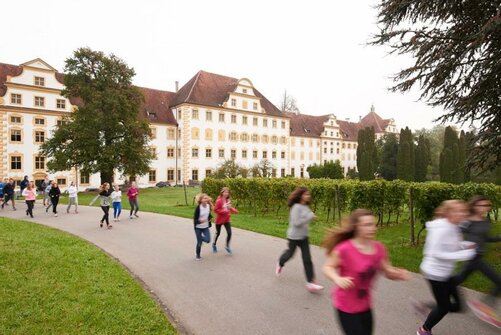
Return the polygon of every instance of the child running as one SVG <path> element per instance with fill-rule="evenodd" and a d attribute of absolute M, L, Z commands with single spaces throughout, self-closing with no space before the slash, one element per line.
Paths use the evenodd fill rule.
<path fill-rule="evenodd" d="M 104 214 L 101 220 L 100 221 L 100 227 L 104 227 L 103 226 L 104 221 L 106 221 L 106 225 L 109 230 L 113 227 L 109 223 L 109 211 L 110 205 L 109 207 L 111 191 L 110 190 L 110 184 L 106 182 L 100 187 L 99 191 L 100 205 L 100 206 Z"/>
<path fill-rule="evenodd" d="M 46 213 L 48 213 L 48 211 L 52 205 L 49 194 L 50 190 L 51 190 L 53 181 L 49 181 L 45 189 L 43 202 L 46 209 Z"/>
<path fill-rule="evenodd" d="M 209 243 L 211 239 L 210 234 L 209 228 L 212 226 L 211 221 L 212 216 L 211 211 L 212 206 L 211 199 L 207 194 L 204 193 L 197 195 L 196 200 L 198 204 L 195 210 L 194 215 L 194 228 L 197 242 L 196 247 L 196 260 L 201 260 L 201 255 L 200 257 L 202 242 Z"/>
<path fill-rule="evenodd" d="M 216 233 L 214 242 L 212 245 L 213 252 L 215 253 L 218 251 L 217 246 L 217 241 L 220 235 L 222 226 L 224 226 L 227 233 L 226 245 L 225 249 L 229 255 L 233 253 L 230 247 L 230 243 L 232 235 L 231 226 L 231 221 L 230 223 L 232 213 L 238 213 L 238 210 L 232 207 L 231 200 L 230 191 L 228 187 L 223 187 L 216 201 L 214 210 L 216 213 Z"/>
<path fill-rule="evenodd" d="M 464 242 L 461 236 L 459 225 L 464 222 L 467 216 L 467 206 L 463 201 L 457 200 L 449 200 L 443 202 L 436 211 L 435 215 L 436 219 L 426 224 L 427 232 L 426 240 L 423 253 L 424 257 L 420 267 L 423 275 L 429 284 L 436 302 L 436 306 L 431 311 L 428 315 L 424 323 L 417 331 L 417 335 L 431 335 L 433 327 L 441 321 L 441 319 L 451 311 L 458 311 L 460 307 L 457 291 L 457 287 L 452 276 L 456 262 L 469 260 L 475 257 L 475 244 L 471 242 Z M 451 305 L 451 297 L 455 297 L 456 301 L 456 306 Z"/>
<path fill-rule="evenodd" d="M 291 193 L 288 199 L 288 207 L 290 208 L 289 221 L 289 226 L 287 231 L 288 249 L 283 252 L 279 259 L 275 272 L 276 276 L 280 275 L 286 262 L 292 258 L 297 247 L 301 248 L 302 259 L 307 282 L 306 287 L 309 292 L 314 293 L 323 289 L 323 286 L 319 285 L 315 282 L 314 268 L 311 259 L 309 243 L 309 223 L 316 218 L 309 206 L 311 199 L 311 195 L 309 191 L 306 187 L 300 187 Z"/>
<path fill-rule="evenodd" d="M 112 205 L 113 203 L 114 216 L 114 220 L 115 222 L 120 221 L 120 216 L 122 208 L 121 201 L 122 192 L 120 190 L 118 185 L 114 185 L 113 189 L 115 190 L 111 193 Z"/>
<path fill-rule="evenodd" d="M 12 207 L 14 211 L 16 211 L 14 195 L 14 180 L 11 178 L 9 178 L 8 182 L 4 185 L 3 189 L 4 197 L 4 201 L 1 206 L 2 210 L 6 204 L 7 206 L 9 199 L 12 203 Z"/>
<path fill-rule="evenodd" d="M 376 226 L 376 221 L 371 211 L 364 209 L 357 209 L 352 212 L 341 228 L 330 232 L 323 243 L 327 253 L 328 258 L 323 268 L 324 275 L 336 284 L 332 289 L 332 302 L 338 316 L 342 329 L 346 335 L 370 335 L 373 331 L 372 298 L 372 286 L 377 273 L 382 271 L 389 280 L 408 280 L 410 276 L 406 270 L 392 267 L 388 259 L 386 250 L 382 243 L 375 240 Z"/>
<path fill-rule="evenodd" d="M 137 214 L 137 213 L 139 209 L 138 204 L 138 199 L 139 190 L 137 187 L 136 182 L 132 182 L 130 187 L 127 192 L 127 196 L 129 201 L 130 207 L 130 214 L 129 218 L 133 220 L 133 214 L 136 218 L 140 217 Z"/>
<path fill-rule="evenodd" d="M 49 192 L 49 196 L 51 201 L 52 210 L 55 217 L 59 216 L 58 215 L 57 211 L 57 207 L 59 200 L 61 192 L 58 186 L 57 182 L 53 182 L 51 188 Z M 50 206 L 48 206 L 46 210 L 47 211 Z"/>
<path fill-rule="evenodd" d="M 36 198 L 36 188 L 33 182 L 29 182 L 27 186 L 23 191 L 22 195 L 23 197 L 24 195 L 27 206 L 26 214 L 28 217 L 28 214 L 31 218 L 35 217 L 33 215 L 33 211 L 34 205 Z"/>
<path fill-rule="evenodd" d="M 75 207 L 75 214 L 79 213 L 78 212 L 78 189 L 75 185 L 73 181 L 70 184 L 69 188 L 68 186 L 68 204 L 66 212 L 69 213 L 72 205 L 76 206 Z"/>

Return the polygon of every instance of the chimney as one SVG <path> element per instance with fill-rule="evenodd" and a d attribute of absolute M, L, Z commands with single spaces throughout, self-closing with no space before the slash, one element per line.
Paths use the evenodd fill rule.
<path fill-rule="evenodd" d="M 359 116 L 359 121 L 363 120 L 362 119 L 362 116 L 360 114 Z"/>
<path fill-rule="evenodd" d="M 179 88 L 179 81 L 175 81 L 175 92 L 178 92 Z"/>

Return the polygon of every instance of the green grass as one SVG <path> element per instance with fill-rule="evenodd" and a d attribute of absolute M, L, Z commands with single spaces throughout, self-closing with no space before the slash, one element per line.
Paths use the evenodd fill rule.
<path fill-rule="evenodd" d="M 176 334 L 175 330 L 168 322 L 161 308 L 120 264 L 92 245 L 69 234 L 43 226 L 22 221 L 0 218 L 0 334 Z"/>
<path fill-rule="evenodd" d="M 378 230 L 377 239 L 383 242 L 387 248 L 393 264 L 407 269 L 414 272 L 419 272 L 419 266 L 422 259 L 422 242 L 420 246 L 410 246 L 410 227 L 405 213 L 400 217 L 399 224 L 392 223 L 388 226 L 385 225 Z M 187 187 L 187 193 L 188 205 L 186 205 L 183 187 L 170 187 L 158 189 L 154 188 L 148 189 L 141 189 L 139 199 L 140 210 L 178 216 L 188 218 L 192 218 L 194 210 L 193 199 L 201 189 L 197 187 Z M 240 213 L 232 216 L 232 224 L 236 227 L 256 232 L 283 238 L 285 237 L 288 224 L 288 213 L 286 208 L 281 209 L 278 213 L 258 213 L 256 217 L 249 211 L 235 203 L 236 207 L 240 209 Z M 335 227 L 334 221 L 326 222 L 326 213 L 318 209 L 316 213 L 319 219 L 311 224 L 310 231 L 310 239 L 312 244 L 319 245 L 325 236 L 326 229 Z M 484 292 L 488 291 L 491 286 L 490 282 L 478 273 L 471 276 L 464 285 L 470 288 Z M 501 273 L 501 243 L 491 244 L 491 250 L 486 259 L 497 271 Z M 95 197 L 96 193 L 79 193 L 79 203 L 85 205 Z M 501 223 L 493 224 L 493 234 L 501 234 Z M 123 206 L 128 209 L 128 203 L 124 194 L 122 202 Z M 421 224 L 416 224 L 415 234 L 417 234 Z M 424 241 L 425 231 L 420 238 Z"/>

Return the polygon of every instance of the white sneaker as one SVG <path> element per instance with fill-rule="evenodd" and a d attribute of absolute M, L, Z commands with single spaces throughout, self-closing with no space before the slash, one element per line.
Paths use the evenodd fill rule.
<path fill-rule="evenodd" d="M 306 284 L 306 286 L 307 290 L 311 293 L 316 293 L 324 289 L 324 287 L 313 282 L 310 282 Z"/>
<path fill-rule="evenodd" d="M 55 212 L 54 217 L 57 217 L 59 215 L 56 213 Z"/>

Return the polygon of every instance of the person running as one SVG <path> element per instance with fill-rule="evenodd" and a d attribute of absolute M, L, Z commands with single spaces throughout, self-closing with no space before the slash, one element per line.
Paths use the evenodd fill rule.
<path fill-rule="evenodd" d="M 139 209 L 138 204 L 138 199 L 139 190 L 137 187 L 136 182 L 132 182 L 130 187 L 127 192 L 127 196 L 129 201 L 130 207 L 130 214 L 129 218 L 133 220 L 133 214 L 136 218 L 140 217 L 137 214 L 137 213 Z"/>
<path fill-rule="evenodd" d="M 4 185 L 3 189 L 4 197 L 4 201 L 1 206 L 2 210 L 6 204 L 7 206 L 9 199 L 12 203 L 12 207 L 14 211 L 16 211 L 14 195 L 15 191 L 14 186 L 14 180 L 11 178 L 9 178 L 8 182 Z"/>
<path fill-rule="evenodd" d="M 25 201 L 27 205 L 26 215 L 28 216 L 28 214 L 31 218 L 35 217 L 33 215 L 33 211 L 34 205 L 36 198 L 36 187 L 34 183 L 35 182 L 30 182 L 27 186 L 23 191 L 22 196 L 26 197 L 25 198 Z"/>
<path fill-rule="evenodd" d="M 436 211 L 434 220 L 430 222 L 426 223 L 427 234 L 423 253 L 424 257 L 420 267 L 422 274 L 429 284 L 436 303 L 428 315 L 424 323 L 417 331 L 417 335 L 431 335 L 433 327 L 440 322 L 442 318 L 450 312 L 460 311 L 461 307 L 458 297 L 457 286 L 452 275 L 456 262 L 469 260 L 475 257 L 475 244 L 471 242 L 463 241 L 460 233 L 459 224 L 463 223 L 467 217 L 467 206 L 463 201 L 457 200 L 449 200 L 443 202 Z M 451 304 L 451 296 L 456 300 L 455 304 Z"/>
<path fill-rule="evenodd" d="M 44 201 L 46 208 L 46 212 L 47 214 L 49 210 L 52 206 L 52 204 L 51 199 L 49 194 L 51 189 L 52 189 L 52 185 L 53 181 L 49 181 L 49 182 L 46 188 L 45 187 L 45 192 Z"/>
<path fill-rule="evenodd" d="M 43 201 L 43 205 L 44 207 L 48 205 L 48 192 L 46 192 L 47 186 L 48 188 L 51 184 L 47 175 L 44 180 L 42 182 L 40 186 L 41 192 L 42 190 Z"/>
<path fill-rule="evenodd" d="M 232 235 L 231 226 L 231 213 L 238 213 L 238 210 L 232 207 L 231 202 L 231 198 L 230 191 L 228 187 L 223 187 L 216 201 L 214 209 L 216 216 L 215 222 L 216 224 L 216 233 L 214 242 L 212 245 L 213 252 L 215 253 L 218 251 L 217 246 L 217 241 L 220 235 L 222 226 L 224 226 L 227 233 L 227 236 L 225 249 L 229 255 L 233 253 L 230 247 L 230 243 Z"/>
<path fill-rule="evenodd" d="M 0 205 L 3 205 L 4 197 L 3 189 L 6 184 L 8 181 L 7 177 L 2 180 L 4 181 L 0 180 Z"/>
<path fill-rule="evenodd" d="M 378 272 L 382 272 L 389 280 L 409 280 L 410 276 L 406 270 L 392 267 L 388 259 L 387 252 L 383 244 L 375 240 L 376 229 L 376 221 L 371 211 L 364 209 L 355 209 L 339 229 L 330 231 L 322 244 L 325 248 L 328 258 L 323 268 L 324 275 L 335 284 L 332 289 L 332 302 L 342 328 L 346 335 L 369 335 L 373 333 L 372 296 L 372 286 Z"/>
<path fill-rule="evenodd" d="M 23 180 L 21 181 L 20 186 L 20 194 L 21 196 L 24 190 L 29 184 L 30 183 L 27 175 L 25 175 Z"/>
<path fill-rule="evenodd" d="M 99 197 L 100 201 L 100 206 L 104 214 L 101 220 L 100 221 L 100 227 L 103 227 L 103 223 L 106 222 L 107 229 L 111 229 L 112 227 L 113 226 L 109 224 L 109 220 L 110 198 L 111 193 L 110 188 L 110 184 L 106 182 L 104 184 L 100 186 L 98 196 L 90 203 L 90 207 Z"/>
<path fill-rule="evenodd" d="M 111 194 L 112 203 L 113 205 L 113 209 L 114 221 L 120 221 L 120 216 L 122 208 L 121 201 L 122 192 L 120 190 L 118 185 L 114 185 L 114 190 Z"/>
<path fill-rule="evenodd" d="M 78 189 L 75 185 L 73 181 L 72 181 L 69 186 L 67 192 L 68 190 L 68 204 L 66 212 L 69 213 L 72 205 L 76 206 L 75 207 L 75 214 L 78 214 Z"/>
<path fill-rule="evenodd" d="M 494 283 L 494 287 L 486 297 L 484 302 L 488 305 L 494 305 L 498 296 L 501 292 L 501 276 L 488 264 L 482 259 L 487 251 L 486 243 L 491 242 L 501 242 L 501 235 L 495 236 L 490 236 L 491 222 L 488 214 L 492 207 L 491 202 L 486 197 L 478 195 L 473 197 L 469 202 L 470 210 L 470 216 L 468 220 L 460 226 L 466 240 L 475 243 L 477 247 L 475 257 L 464 265 L 460 272 L 454 278 L 455 284 L 459 285 L 465 281 L 473 272 L 478 271 L 485 275 L 488 279 Z"/>
<path fill-rule="evenodd" d="M 202 242 L 210 243 L 211 239 L 210 232 L 209 228 L 212 226 L 211 219 L 212 218 L 211 211 L 212 206 L 211 199 L 207 194 L 204 193 L 197 195 L 196 200 L 198 205 L 197 206 L 194 213 L 194 228 L 197 242 L 196 245 L 196 260 L 201 260 L 201 255 L 200 257 Z"/>
<path fill-rule="evenodd" d="M 52 210 L 55 217 L 59 216 L 58 215 L 57 211 L 57 207 L 59 200 L 61 192 L 59 187 L 58 186 L 57 182 L 53 182 L 51 186 L 51 188 L 49 192 L 49 196 L 51 201 Z M 51 206 L 47 207 L 46 211 L 49 211 L 47 210 Z"/>
<path fill-rule="evenodd" d="M 288 199 L 288 207 L 290 208 L 289 219 L 289 226 L 287 231 L 288 247 L 281 255 L 275 269 L 276 276 L 280 276 L 286 262 L 292 258 L 297 247 L 301 248 L 302 259 L 307 282 L 306 287 L 309 292 L 314 293 L 323 289 L 323 286 L 319 285 L 315 282 L 315 278 L 313 264 L 311 258 L 309 243 L 309 223 L 317 217 L 311 210 L 309 206 L 311 199 L 311 195 L 309 191 L 306 187 L 297 187 L 290 195 Z"/>

